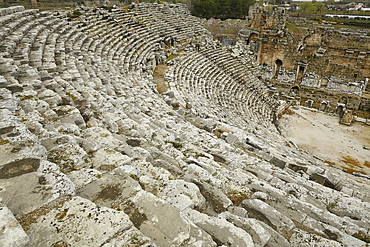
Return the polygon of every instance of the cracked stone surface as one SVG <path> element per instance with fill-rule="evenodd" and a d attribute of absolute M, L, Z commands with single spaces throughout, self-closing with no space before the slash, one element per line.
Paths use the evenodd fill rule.
<path fill-rule="evenodd" d="M 356 176 L 335 168 L 308 153 L 296 148 L 280 135 L 273 122 L 278 103 L 268 95 L 268 90 L 253 71 L 256 65 L 240 44 L 235 45 L 232 52 L 213 39 L 211 35 L 183 4 L 157 4 L 141 3 L 124 10 L 119 8 L 78 7 L 74 11 L 64 10 L 49 12 L 13 7 L 0 10 L 0 133 L 0 246 L 15 246 L 236 246 L 367 246 L 370 241 L 370 179 L 365 176 Z M 163 78 L 167 91 L 160 95 L 154 82 L 153 71 L 158 64 L 166 68 Z M 78 18 L 69 18 L 78 12 Z"/>

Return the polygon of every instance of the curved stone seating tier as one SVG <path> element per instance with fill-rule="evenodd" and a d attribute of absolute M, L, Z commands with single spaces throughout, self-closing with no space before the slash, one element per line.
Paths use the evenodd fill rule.
<path fill-rule="evenodd" d="M 241 64 L 230 62 L 223 62 L 228 54 L 224 54 L 221 56 L 221 62 L 216 62 L 208 57 L 213 57 L 211 50 L 207 49 L 206 51 L 199 53 L 193 53 L 182 57 L 181 59 L 169 73 L 173 80 L 169 83 L 175 91 L 182 104 L 185 106 L 187 102 L 195 105 L 195 109 L 201 108 L 205 105 L 212 105 L 211 109 L 213 110 L 212 114 L 218 116 L 227 117 L 227 122 L 235 123 L 239 126 L 244 125 L 247 121 L 249 125 L 251 124 L 262 124 L 270 128 L 273 115 L 273 106 L 268 105 L 269 103 L 265 96 L 264 87 L 257 82 L 253 82 L 253 86 L 248 85 L 250 80 L 246 74 L 246 68 Z M 255 90 L 257 86 L 261 86 L 258 91 Z M 214 51 L 216 55 L 220 51 Z"/>
<path fill-rule="evenodd" d="M 22 7 L 0 9 L 0 207 L 2 228 L 1 243 L 7 246 L 287 246 L 364 246 L 369 238 L 370 210 L 369 182 L 365 175 L 357 177 L 326 165 L 309 154 L 288 146 L 286 140 L 280 136 L 271 123 L 276 103 L 267 97 L 266 89 L 256 78 L 248 64 L 248 58 L 235 59 L 225 50 L 218 48 L 196 18 L 189 16 L 185 5 L 138 4 L 127 9 L 87 8 L 83 7 L 72 10 L 81 15 L 73 20 L 69 19 L 68 11 L 56 13 L 26 10 Z M 153 81 L 153 66 L 158 62 L 164 63 L 173 50 L 176 55 L 169 63 L 166 78 L 172 91 L 159 94 Z M 204 40 L 198 52 L 195 46 L 198 38 Z"/>

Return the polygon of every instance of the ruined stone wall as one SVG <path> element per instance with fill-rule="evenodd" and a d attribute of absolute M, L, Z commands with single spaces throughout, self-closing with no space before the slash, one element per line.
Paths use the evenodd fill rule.
<path fill-rule="evenodd" d="M 296 85 L 303 100 L 311 99 L 317 102 L 326 100 L 335 106 L 343 96 L 348 98 L 346 107 L 351 109 L 370 110 L 368 97 L 370 90 L 370 86 L 366 79 L 370 77 L 370 37 L 366 35 L 366 31 L 346 29 L 338 30 L 328 27 L 312 27 L 310 22 L 301 32 L 290 33 L 285 26 L 287 16 L 281 9 L 275 8 L 271 10 L 266 10 L 261 7 L 255 6 L 250 10 L 248 28 L 240 32 L 240 37 L 249 45 L 249 49 L 256 55 L 256 60 L 263 68 L 263 77 L 267 83 L 271 83 L 278 88 L 284 85 L 280 90 L 289 92 Z M 298 22 L 302 24 L 303 20 L 299 18 Z"/>
<path fill-rule="evenodd" d="M 301 105 L 304 105 L 307 100 L 313 100 L 313 107 L 318 109 L 322 101 L 327 101 L 329 108 L 327 108 L 327 112 L 333 112 L 337 106 L 337 105 L 341 103 L 346 105 L 346 108 L 350 109 L 366 111 L 370 111 L 370 99 L 368 98 L 327 90 L 323 88 L 316 88 L 288 83 L 274 81 L 274 84 L 279 91 L 283 93 L 281 98 L 286 99 L 290 98 L 292 96 L 298 97 Z M 293 90 L 296 93 L 292 94 Z M 293 89 L 296 88 L 296 90 Z"/>
<path fill-rule="evenodd" d="M 272 9 L 267 10 L 265 9 L 261 6 L 257 4 L 254 5 L 249 8 L 248 27 L 253 29 L 262 31 L 263 30 L 274 30 L 278 31 L 284 29 L 287 16 L 284 9 L 282 8 L 273 7 Z"/>
<path fill-rule="evenodd" d="M 370 174 L 369 167 L 348 168 L 348 173 L 330 166 L 320 158 L 298 148 L 276 131 L 276 101 L 267 96 L 267 87 L 261 83 L 246 56 L 240 54 L 236 49 L 231 52 L 212 39 L 196 18 L 181 12 L 181 5 L 147 4 L 140 3 L 127 9 L 111 8 L 77 8 L 70 11 L 44 12 L 14 8 L 0 11 L 0 156 L 0 246 L 304 246 L 365 246 L 370 236 L 367 225 L 370 221 L 370 187 L 369 176 L 355 172 Z M 153 67 L 158 64 L 169 67 L 163 77 L 168 90 L 162 93 L 156 90 L 153 75 Z M 78 18 L 70 18 L 79 12 Z"/>
<path fill-rule="evenodd" d="M 349 78 L 359 79 L 363 79 L 370 76 L 370 51 L 360 51 L 360 49 L 356 49 L 340 48 L 335 46 L 331 47 L 325 47 L 321 46 L 322 40 L 316 39 L 316 34 L 312 38 L 309 34 L 306 39 L 300 42 L 296 39 L 290 38 L 286 36 L 264 34 L 263 38 L 255 39 L 257 44 L 258 62 L 261 64 L 265 64 L 269 66 L 275 66 L 277 60 L 279 59 L 283 62 L 282 67 L 291 70 L 297 69 L 298 64 L 301 62 L 308 64 L 307 69 L 310 72 L 314 72 L 322 77 L 327 76 L 334 76 L 341 77 L 345 76 Z M 342 36 L 338 36 L 336 42 L 346 39 Z M 358 43 L 366 44 L 370 42 L 365 39 Z M 313 44 L 313 39 L 317 40 L 317 44 Z"/>

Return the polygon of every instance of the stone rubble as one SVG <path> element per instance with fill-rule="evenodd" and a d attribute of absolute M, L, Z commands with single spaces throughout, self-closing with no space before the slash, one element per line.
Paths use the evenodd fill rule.
<path fill-rule="evenodd" d="M 370 179 L 354 176 L 332 167 L 284 140 L 274 125 L 278 103 L 268 95 L 268 89 L 257 77 L 251 57 L 241 52 L 228 50 L 212 39 L 210 35 L 182 4 L 148 4 L 142 3 L 125 9 L 81 7 L 73 11 L 43 12 L 14 7 L 0 11 L 0 199 L 0 245 L 9 246 L 282 246 L 367 246 L 370 241 Z M 153 81 L 153 71 L 158 64 L 166 65 L 167 69 L 164 81 L 168 90 L 163 94 L 159 94 Z"/>

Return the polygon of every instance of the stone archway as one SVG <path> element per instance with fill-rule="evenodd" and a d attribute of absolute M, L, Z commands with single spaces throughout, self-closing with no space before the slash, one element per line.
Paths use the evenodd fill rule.
<path fill-rule="evenodd" d="M 290 88 L 290 93 L 294 93 L 296 96 L 298 94 L 300 89 L 299 86 L 294 86 Z"/>
<path fill-rule="evenodd" d="M 324 100 L 323 102 L 322 100 L 319 106 L 319 110 L 322 111 L 327 111 L 329 106 L 329 102 Z"/>
<path fill-rule="evenodd" d="M 338 100 L 338 104 L 342 104 L 347 105 L 348 101 L 348 97 L 344 96 L 343 96 Z"/>
<path fill-rule="evenodd" d="M 336 107 L 335 112 L 337 114 L 341 117 L 342 117 L 346 109 L 346 108 L 345 104 L 339 103 L 338 103 Z"/>
<path fill-rule="evenodd" d="M 282 60 L 278 59 L 275 61 L 275 70 L 274 77 L 277 78 L 280 70 L 283 64 Z"/>
<path fill-rule="evenodd" d="M 307 64 L 301 63 L 299 63 L 297 69 L 296 77 L 296 81 L 300 82 L 302 81 L 307 68 Z"/>

